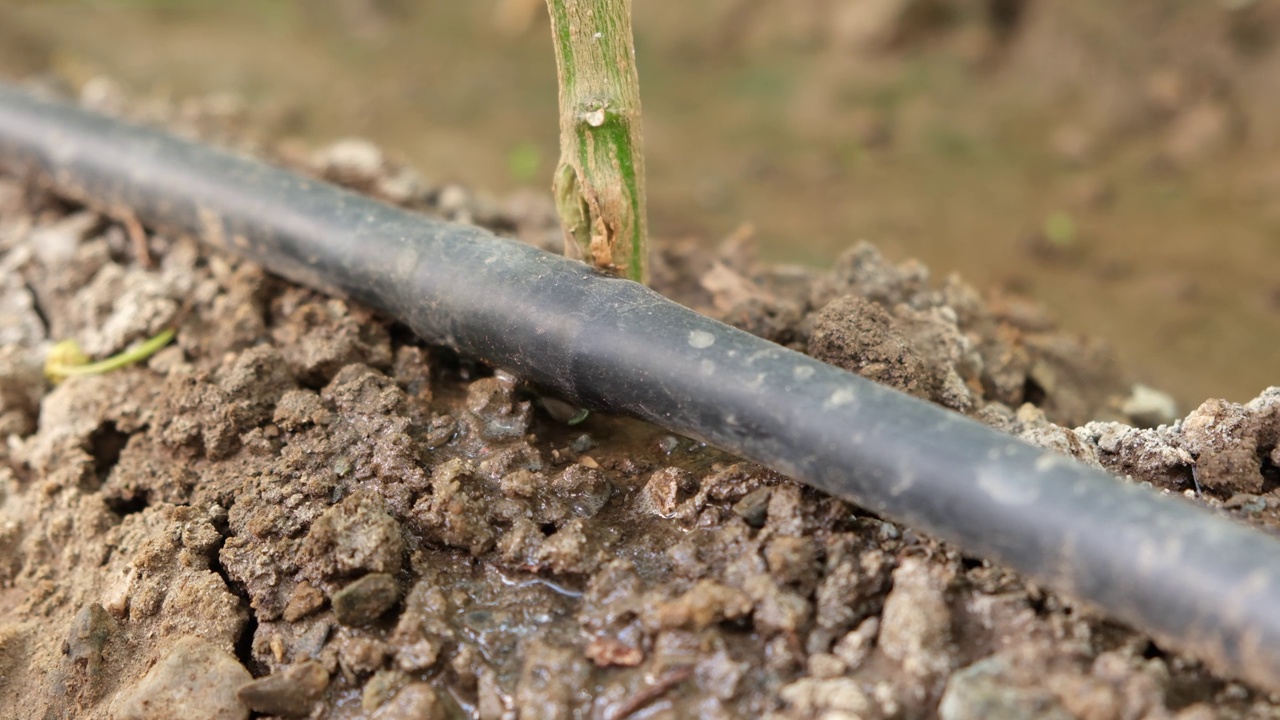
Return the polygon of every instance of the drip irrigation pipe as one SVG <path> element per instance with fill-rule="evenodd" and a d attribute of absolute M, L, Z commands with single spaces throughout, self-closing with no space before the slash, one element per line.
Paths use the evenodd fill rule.
<path fill-rule="evenodd" d="M 467 226 L 432 220 L 262 163 L 0 86 L 0 166 L 98 208 L 127 208 L 151 228 L 194 234 L 213 246 L 242 255 L 291 280 L 368 304 L 403 321 L 425 339 L 504 369 L 592 410 L 634 416 L 764 464 L 840 498 L 957 545 L 964 552 L 1009 566 L 1154 636 L 1162 644 L 1200 659 L 1218 672 L 1280 692 L 1280 542 L 1178 498 L 1165 496 L 1028 444 L 955 414 L 699 315 L 635 283 L 595 272 L 585 265 Z"/>

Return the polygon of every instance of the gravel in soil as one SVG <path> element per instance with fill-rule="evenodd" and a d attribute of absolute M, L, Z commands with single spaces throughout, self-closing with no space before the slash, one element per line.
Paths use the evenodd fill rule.
<path fill-rule="evenodd" d="M 284 282 L 186 238 L 149 235 L 141 245 L 118 222 L 0 177 L 0 431 L 0 717 L 601 718 L 643 717 L 1208 719 L 1275 716 L 1268 699 L 1018 576 L 754 465 L 631 420 L 594 416 L 574 427 L 520 380 L 430 346 L 362 307 Z M 1061 332 L 1036 306 L 1012 297 L 984 297 L 956 277 L 935 284 L 918 263 L 890 264 L 870 244 L 855 247 L 827 272 L 756 264 L 740 237 L 713 254 L 679 242 L 661 246 L 653 267 L 658 289 L 696 309 L 1029 439 L 1263 527 L 1279 525 L 1280 390 L 1272 388 L 1247 405 L 1212 400 L 1176 421 L 1158 393 L 1130 387 L 1101 343 Z M 525 196 L 491 204 L 457 188 L 432 188 L 370 147 L 347 145 L 282 161 L 432 214 L 479 222 L 538 245 L 559 244 L 549 199 Z M 179 340 L 141 365 L 46 387 L 38 366 L 49 343 L 73 336 L 100 358 L 175 322 Z"/>

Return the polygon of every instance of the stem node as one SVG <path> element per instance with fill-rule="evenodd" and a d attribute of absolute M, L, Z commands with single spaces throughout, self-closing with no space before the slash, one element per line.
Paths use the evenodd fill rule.
<path fill-rule="evenodd" d="M 638 282 L 648 283 L 648 254 L 639 94 L 630 19 L 630 0 L 547 0 L 555 44 L 559 85 L 560 139 L 561 155 L 552 186 L 566 239 L 566 254 Z"/>

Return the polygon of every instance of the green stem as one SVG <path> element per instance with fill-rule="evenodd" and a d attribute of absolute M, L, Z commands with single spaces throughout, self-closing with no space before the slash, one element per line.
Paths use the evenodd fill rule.
<path fill-rule="evenodd" d="M 640 100 L 630 20 L 630 0 L 547 0 L 555 45 L 559 83 L 560 139 L 561 155 L 553 183 L 557 207 L 566 236 L 566 253 L 640 283 L 648 282 L 647 226 L 645 212 L 643 147 L 640 126 Z"/>
<path fill-rule="evenodd" d="M 50 353 L 44 368 L 45 376 L 55 384 L 71 376 L 99 374 L 112 371 L 146 359 L 165 346 L 174 338 L 175 329 L 167 329 L 139 345 L 102 360 L 90 363 L 84 355 L 76 341 L 69 340 L 58 343 Z"/>

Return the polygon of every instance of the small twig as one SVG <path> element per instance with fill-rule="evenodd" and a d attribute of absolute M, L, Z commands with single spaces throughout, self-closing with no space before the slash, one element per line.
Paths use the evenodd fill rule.
<path fill-rule="evenodd" d="M 124 227 L 133 247 L 139 263 L 144 269 L 154 269 L 156 264 L 150 252 L 148 238 L 144 228 L 134 212 L 127 208 L 119 208 L 112 213 Z"/>
<path fill-rule="evenodd" d="M 624 720 L 664 694 L 673 687 L 693 676 L 694 666 L 682 666 L 668 671 L 658 678 L 654 683 L 639 691 L 625 702 L 615 708 L 614 712 L 606 716 L 608 720 Z"/>

